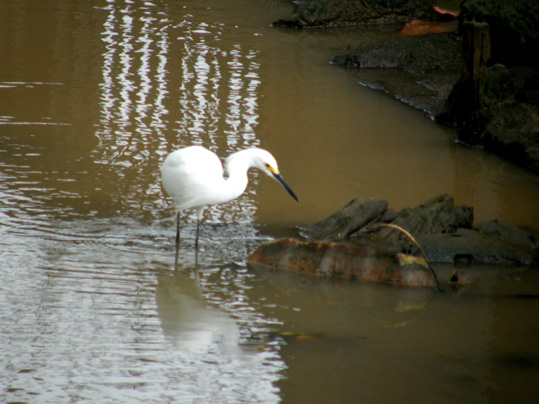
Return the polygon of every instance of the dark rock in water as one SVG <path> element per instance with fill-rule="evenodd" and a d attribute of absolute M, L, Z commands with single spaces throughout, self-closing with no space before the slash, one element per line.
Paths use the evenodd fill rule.
<path fill-rule="evenodd" d="M 388 208 L 387 201 L 376 199 L 354 199 L 341 210 L 322 221 L 304 229 L 302 235 L 315 240 L 345 241 L 368 245 L 372 247 L 378 242 L 378 247 L 396 252 L 421 255 L 416 246 L 402 233 L 393 228 L 381 227 L 382 223 L 398 226 L 411 234 L 431 262 L 447 262 L 464 261 L 476 263 L 494 264 L 535 265 L 538 261 L 539 237 L 531 231 L 509 224 L 492 221 L 476 230 L 472 230 L 473 220 L 473 208 L 465 205 L 455 206 L 452 195 L 442 194 L 414 208 L 406 208 L 396 213 Z"/>
<path fill-rule="evenodd" d="M 530 249 L 539 249 L 539 239 L 537 235 L 525 228 L 519 227 L 510 223 L 503 223 L 493 219 L 477 229 L 480 233 L 488 237 L 496 238 L 513 245 L 524 247 Z"/>
<path fill-rule="evenodd" d="M 436 287 L 436 283 L 424 259 L 402 254 L 386 251 L 376 247 L 358 246 L 324 242 L 304 242 L 288 239 L 284 239 L 262 244 L 249 258 L 248 262 L 251 267 L 273 270 L 296 272 L 315 277 L 370 282 L 381 282 L 399 286 L 418 287 Z"/>
<path fill-rule="evenodd" d="M 534 265 L 537 261 L 537 254 L 531 249 L 505 242 L 501 239 L 489 237 L 479 232 L 466 229 L 458 229 L 455 233 L 447 234 L 420 234 L 415 238 L 421 246 L 430 262 L 443 262 L 448 263 L 459 262 L 503 265 Z"/>
<path fill-rule="evenodd" d="M 406 208 L 398 212 L 388 209 L 388 202 L 381 199 L 372 198 L 352 200 L 339 211 L 325 219 L 304 229 L 302 236 L 318 240 L 338 240 L 363 238 L 368 230 L 371 234 L 375 225 L 383 223 L 392 223 L 402 227 L 413 234 L 426 233 L 450 233 L 459 228 L 471 228 L 473 221 L 473 208 L 466 206 L 455 206 L 453 197 L 447 194 L 442 194 L 415 208 Z M 380 229 L 376 231 L 378 239 L 401 239 L 400 235 L 389 229 Z"/>
<path fill-rule="evenodd" d="M 465 205 L 455 207 L 453 197 L 448 194 L 443 194 L 432 199 L 414 208 L 406 208 L 398 212 L 396 219 L 391 223 L 401 227 L 413 234 L 453 233 L 460 228 L 471 228 L 473 223 L 473 208 Z M 402 235 L 388 229 L 379 230 L 378 237 L 385 239 L 402 239 Z"/>
<path fill-rule="evenodd" d="M 353 233 L 365 226 L 371 223 L 380 221 L 388 209 L 388 202 L 384 200 L 371 198 L 373 199 L 355 199 L 350 202 L 339 211 L 324 220 L 304 229 L 304 237 L 320 240 L 324 239 L 339 240 L 346 239 Z"/>

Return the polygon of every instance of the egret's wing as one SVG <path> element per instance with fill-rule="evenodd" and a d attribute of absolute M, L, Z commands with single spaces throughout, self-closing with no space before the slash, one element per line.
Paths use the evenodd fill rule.
<path fill-rule="evenodd" d="M 178 150 L 168 155 L 161 168 L 162 180 L 163 186 L 165 190 L 174 200 L 177 210 L 192 208 L 208 205 L 212 198 L 212 192 L 224 181 L 223 176 L 223 168 L 220 160 L 214 153 L 200 146 L 194 146 Z"/>

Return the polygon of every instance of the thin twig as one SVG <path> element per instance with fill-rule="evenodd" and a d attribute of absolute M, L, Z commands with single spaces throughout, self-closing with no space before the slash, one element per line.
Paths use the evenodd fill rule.
<path fill-rule="evenodd" d="M 408 231 L 401 227 L 397 225 L 393 224 L 389 224 L 382 224 L 372 227 L 374 228 L 381 227 L 385 227 L 392 228 L 399 231 L 405 235 L 419 250 L 423 256 L 431 273 L 433 277 L 438 291 L 442 290 L 440 287 L 438 279 L 436 274 L 423 250 L 415 239 Z"/>

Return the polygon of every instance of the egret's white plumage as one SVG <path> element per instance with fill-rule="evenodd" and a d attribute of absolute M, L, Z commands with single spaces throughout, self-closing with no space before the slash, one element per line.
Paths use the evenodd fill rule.
<path fill-rule="evenodd" d="M 198 228 L 204 209 L 208 206 L 228 202 L 240 196 L 246 189 L 248 182 L 247 171 L 252 167 L 257 168 L 279 182 L 290 194 L 294 199 L 298 200 L 295 194 L 282 177 L 279 172 L 276 160 L 268 151 L 257 148 L 246 149 L 232 154 L 225 160 L 225 170 L 216 154 L 200 146 L 191 146 L 174 151 L 167 156 L 161 168 L 162 183 L 165 190 L 173 199 L 177 213 L 177 234 L 176 241 L 179 242 L 179 211 L 186 209 L 195 209 L 198 215 L 196 245 L 198 245 Z"/>

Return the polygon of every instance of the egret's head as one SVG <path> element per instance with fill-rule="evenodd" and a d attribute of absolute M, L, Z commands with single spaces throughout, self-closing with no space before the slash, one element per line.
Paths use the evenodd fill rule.
<path fill-rule="evenodd" d="M 279 171 L 276 159 L 274 158 L 272 154 L 265 150 L 257 148 L 247 149 L 251 162 L 250 166 L 254 167 L 265 173 L 267 175 L 271 177 L 276 173 L 279 174 Z"/>
<path fill-rule="evenodd" d="M 256 149 L 257 151 L 256 155 L 254 159 L 254 163 L 255 167 L 259 169 L 269 176 L 278 181 L 295 200 L 299 202 L 298 198 L 293 191 L 280 174 L 276 160 L 271 154 L 265 150 L 261 149 Z"/>

